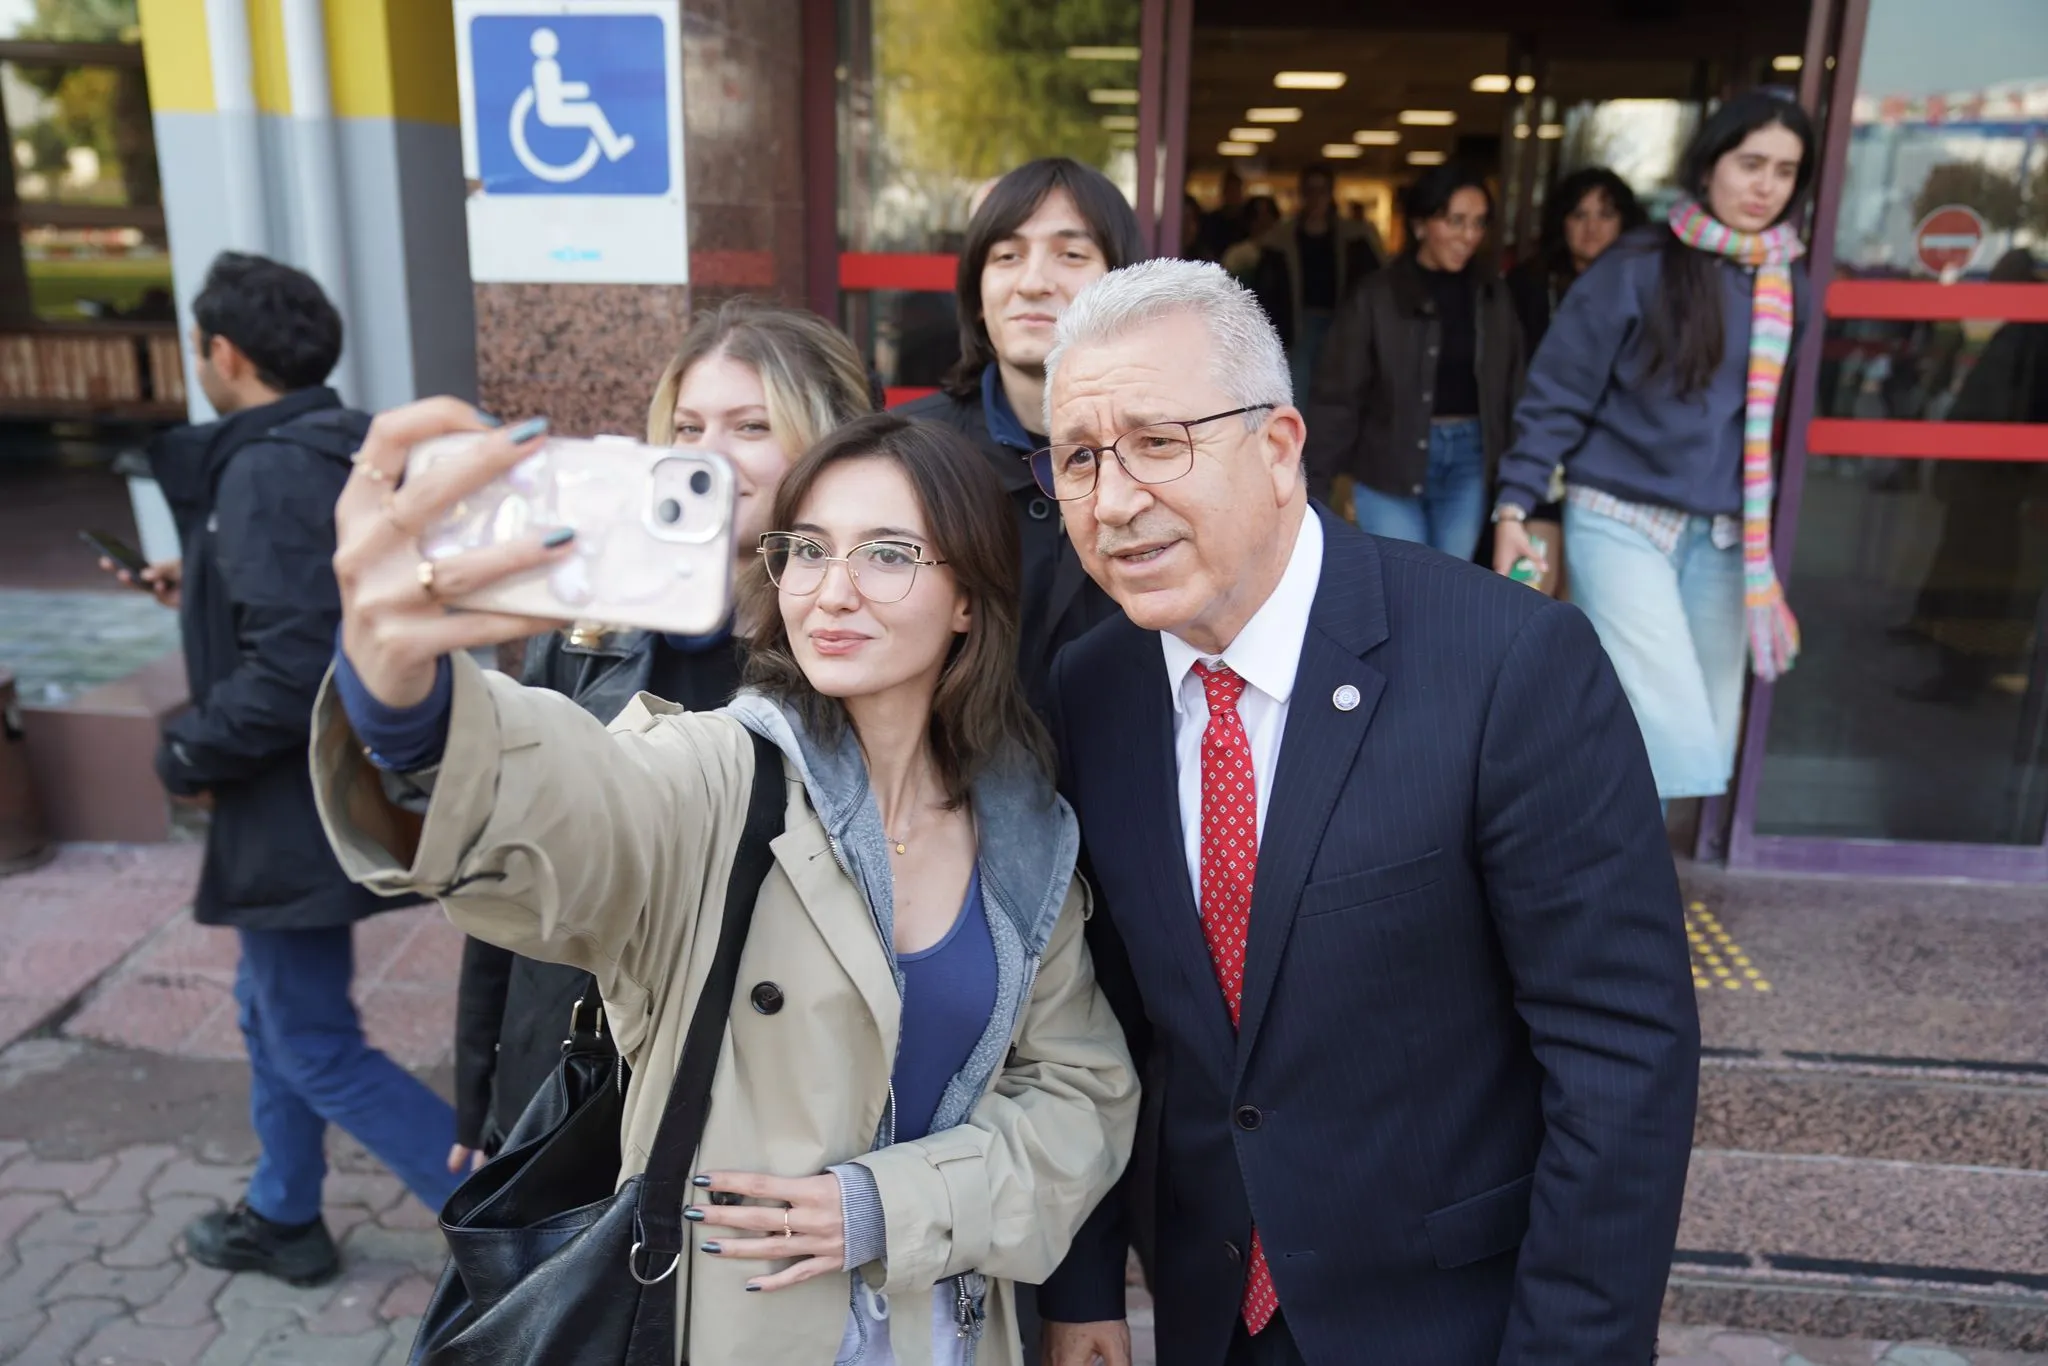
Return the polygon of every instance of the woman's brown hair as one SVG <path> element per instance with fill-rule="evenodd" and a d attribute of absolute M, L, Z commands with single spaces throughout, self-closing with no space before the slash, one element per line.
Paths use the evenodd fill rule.
<path fill-rule="evenodd" d="M 865 365 L 847 337 L 817 314 L 740 297 L 698 314 L 659 380 L 650 403 L 647 424 L 649 445 L 674 445 L 676 399 L 685 375 L 697 362 L 720 353 L 751 368 L 761 381 L 771 424 L 790 450 L 806 450 L 843 421 L 876 408 Z"/>
<path fill-rule="evenodd" d="M 1011 756 L 1022 757 L 1050 781 L 1053 770 L 1049 738 L 1024 696 L 1016 671 L 1020 615 L 1020 544 L 1009 497 L 986 459 L 950 429 L 883 412 L 853 420 L 810 449 L 783 478 L 776 495 L 772 526 L 787 529 L 824 471 L 843 462 L 871 459 L 893 461 L 912 485 L 931 533 L 928 556 L 944 561 L 953 578 L 970 602 L 970 627 L 953 644 L 931 705 L 930 743 L 950 808 L 963 804 L 978 776 Z M 842 706 L 813 689 L 794 655 L 773 586 L 759 563 L 747 572 L 745 619 L 758 622 L 748 641 L 745 681 L 794 706 L 812 733 L 831 737 L 846 723 Z"/>

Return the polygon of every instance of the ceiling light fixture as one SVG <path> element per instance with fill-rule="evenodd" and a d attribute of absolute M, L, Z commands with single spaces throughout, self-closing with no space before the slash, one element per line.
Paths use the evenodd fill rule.
<path fill-rule="evenodd" d="M 1365 129 L 1354 132 L 1352 141 L 1363 146 L 1391 146 L 1398 145 L 1402 137 L 1401 133 L 1396 130 Z"/>
<path fill-rule="evenodd" d="M 1444 164 L 1447 159 L 1445 152 L 1437 151 L 1417 150 L 1409 152 L 1406 159 L 1409 164 L 1417 166 L 1434 166 Z"/>
<path fill-rule="evenodd" d="M 1398 122 L 1404 125 L 1434 127 L 1447 127 L 1455 125 L 1458 116 L 1452 110 L 1408 109 L 1400 111 L 1397 116 Z"/>
<path fill-rule="evenodd" d="M 1300 122 L 1304 113 L 1299 107 L 1254 107 L 1246 110 L 1245 121 L 1249 123 L 1258 123 L 1279 124 Z"/>
<path fill-rule="evenodd" d="M 1093 89 L 1088 92 L 1089 102 L 1100 105 L 1136 105 L 1139 101 L 1139 92 L 1132 89 Z"/>
<path fill-rule="evenodd" d="M 1354 143 L 1331 143 L 1322 145 L 1321 154 L 1324 158 L 1334 160 L 1358 158 L 1364 154 L 1364 148 Z"/>
<path fill-rule="evenodd" d="M 1134 62 L 1140 60 L 1140 49 L 1135 46 L 1069 46 L 1064 53 L 1069 60 L 1093 61 L 1113 61 Z"/>
<path fill-rule="evenodd" d="M 1525 140 L 1531 136 L 1531 126 L 1526 123 L 1519 123 L 1515 126 L 1514 133 L 1514 137 L 1519 140 Z"/>
<path fill-rule="evenodd" d="M 1546 123 L 1538 126 L 1537 131 L 1538 138 L 1546 140 L 1557 140 L 1563 138 L 1565 130 L 1563 124 L 1553 123 Z"/>
<path fill-rule="evenodd" d="M 1258 146 L 1254 144 L 1229 141 L 1222 141 L 1217 146 L 1217 151 L 1219 155 L 1227 157 L 1249 157 L 1257 154 L 1259 150 Z"/>
<path fill-rule="evenodd" d="M 1517 93 L 1528 94 L 1534 91 L 1536 84 L 1534 75 L 1524 74 L 1516 78 L 1514 87 Z"/>
<path fill-rule="evenodd" d="M 1513 81 L 1510 76 L 1503 74 L 1488 74 L 1477 76 L 1471 81 L 1470 88 L 1474 93 L 1491 94 L 1507 94 L 1513 87 Z"/>
<path fill-rule="evenodd" d="M 1138 128 L 1138 118 L 1134 115 L 1113 114 L 1101 116 L 1100 125 L 1104 130 L 1119 132 L 1135 132 Z"/>
<path fill-rule="evenodd" d="M 1330 71 L 1280 71 L 1274 77 L 1274 87 L 1281 89 L 1310 90 L 1336 90 L 1344 88 L 1348 78 L 1346 73 Z"/>
<path fill-rule="evenodd" d="M 1268 143 L 1274 141 L 1277 136 L 1276 131 L 1269 127 L 1237 127 L 1231 129 L 1228 135 L 1229 140 L 1237 142 L 1254 143 Z"/>
<path fill-rule="evenodd" d="M 1798 55 L 1780 55 L 1773 58 L 1772 66 L 1775 71 L 1782 72 L 1795 72 L 1803 69 L 1803 57 Z"/>

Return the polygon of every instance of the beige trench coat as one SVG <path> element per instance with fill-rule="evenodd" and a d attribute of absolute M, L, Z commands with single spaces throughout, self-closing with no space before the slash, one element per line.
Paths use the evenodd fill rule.
<path fill-rule="evenodd" d="M 992 1278 L 977 1366 L 1021 1366 L 1010 1281 L 1040 1282 L 1056 1268 L 1077 1228 L 1121 1172 L 1132 1143 L 1138 1093 L 1122 1033 L 1095 982 L 1082 934 L 1088 898 L 1075 878 L 1016 1028 L 1009 1060 L 963 1126 L 869 1153 L 889 1092 L 901 1004 L 874 922 L 856 886 L 841 872 L 799 780 L 791 773 L 786 827 L 756 907 L 697 1167 L 806 1177 L 853 1159 L 874 1171 L 887 1222 L 887 1259 L 861 1270 L 891 1301 L 892 1346 L 902 1366 L 929 1364 L 932 1286 L 947 1276 L 975 1270 Z M 519 686 L 458 656 L 448 744 L 413 862 L 402 867 L 387 850 L 407 846 L 328 684 L 316 707 L 313 747 L 314 781 L 328 835 L 350 876 L 383 894 L 434 894 L 461 930 L 516 952 L 592 970 L 635 1078 L 625 1105 L 622 1179 L 643 1169 L 711 952 L 752 779 L 754 748 L 739 722 L 721 713 L 685 713 L 642 695 L 606 730 L 564 696 Z M 846 1325 L 850 1287 L 844 1274 L 825 1275 L 773 1294 L 743 1294 L 744 1282 L 784 1263 L 722 1260 L 691 1251 L 676 1279 L 690 1312 L 692 1366 L 830 1366 Z M 785 1008 L 765 1016 L 747 1005 L 752 985 L 771 981 L 783 988 Z"/>

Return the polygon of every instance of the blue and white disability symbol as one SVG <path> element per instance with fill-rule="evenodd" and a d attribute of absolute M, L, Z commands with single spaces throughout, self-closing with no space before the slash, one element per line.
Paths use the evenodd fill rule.
<path fill-rule="evenodd" d="M 477 15 L 470 32 L 479 177 L 486 195 L 663 195 L 670 189 L 668 66 L 663 23 L 651 14 Z"/>

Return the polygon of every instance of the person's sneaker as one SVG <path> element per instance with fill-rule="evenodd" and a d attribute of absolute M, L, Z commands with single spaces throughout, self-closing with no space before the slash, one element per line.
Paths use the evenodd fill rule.
<path fill-rule="evenodd" d="M 301 1287 L 318 1285 L 333 1278 L 340 1270 L 339 1252 L 322 1219 L 295 1226 L 276 1223 L 257 1214 L 241 1201 L 231 1208 L 215 1210 L 196 1219 L 184 1231 L 189 1254 L 203 1266 L 229 1271 L 255 1271 Z"/>

